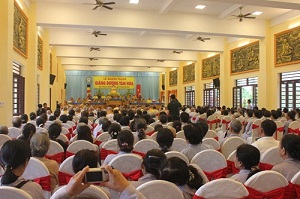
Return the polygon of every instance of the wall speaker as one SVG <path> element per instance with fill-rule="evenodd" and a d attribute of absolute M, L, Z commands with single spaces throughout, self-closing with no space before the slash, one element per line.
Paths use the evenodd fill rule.
<path fill-rule="evenodd" d="M 52 74 L 50 74 L 50 85 L 53 85 L 54 83 L 55 78 L 56 76 Z"/>
<path fill-rule="evenodd" d="M 162 85 L 162 90 L 165 90 L 165 85 Z"/>
<path fill-rule="evenodd" d="M 67 83 L 64 84 L 64 89 L 68 88 L 67 87 Z"/>
<path fill-rule="evenodd" d="M 215 88 L 220 88 L 220 79 L 219 78 L 215 78 L 214 80 L 213 78 L 213 84 Z"/>

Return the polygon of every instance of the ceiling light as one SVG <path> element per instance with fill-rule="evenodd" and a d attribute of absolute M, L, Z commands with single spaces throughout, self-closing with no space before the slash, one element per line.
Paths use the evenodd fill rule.
<path fill-rule="evenodd" d="M 198 5 L 194 8 L 199 9 L 203 9 L 207 6 L 203 5 Z"/>
<path fill-rule="evenodd" d="M 252 15 L 256 15 L 257 16 L 262 14 L 264 12 L 258 11 L 256 11 L 252 13 Z"/>
<path fill-rule="evenodd" d="M 128 3 L 133 4 L 138 4 L 139 2 L 139 0 L 130 0 L 130 2 Z"/>

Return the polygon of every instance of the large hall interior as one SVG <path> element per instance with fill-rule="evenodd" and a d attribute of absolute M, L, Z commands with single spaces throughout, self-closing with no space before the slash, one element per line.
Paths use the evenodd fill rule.
<path fill-rule="evenodd" d="M 69 198 L 82 193 L 94 194 L 95 198 L 146 199 L 263 198 L 300 198 L 300 15 L 300 0 L 0 0 L 0 77 L 0 198 L 57 199 L 63 195 Z M 99 177 L 102 179 L 90 179 L 93 185 L 87 184 L 90 178 Z M 100 166 L 109 173 L 99 171 Z M 86 167 L 91 161 L 94 166 Z"/>

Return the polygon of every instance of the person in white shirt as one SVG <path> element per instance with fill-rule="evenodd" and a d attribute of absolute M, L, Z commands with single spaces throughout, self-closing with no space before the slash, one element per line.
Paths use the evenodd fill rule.
<path fill-rule="evenodd" d="M 278 141 L 273 138 L 273 134 L 275 133 L 277 128 L 276 124 L 273 120 L 265 119 L 261 124 L 259 136 L 260 138 L 251 145 L 255 146 L 259 150 L 261 155 L 268 149 L 279 145 L 279 141 Z"/>
<path fill-rule="evenodd" d="M 251 104 L 251 100 L 249 98 L 247 102 L 248 103 L 247 108 L 249 110 L 253 110 L 253 105 Z"/>

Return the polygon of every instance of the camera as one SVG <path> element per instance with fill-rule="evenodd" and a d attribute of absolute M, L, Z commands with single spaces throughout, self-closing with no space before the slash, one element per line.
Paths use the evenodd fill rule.
<path fill-rule="evenodd" d="M 108 181 L 108 175 L 107 171 L 103 169 L 103 170 L 100 168 L 90 168 L 88 172 L 86 172 L 85 177 L 85 182 L 96 183 L 102 182 L 104 181 Z"/>

